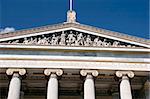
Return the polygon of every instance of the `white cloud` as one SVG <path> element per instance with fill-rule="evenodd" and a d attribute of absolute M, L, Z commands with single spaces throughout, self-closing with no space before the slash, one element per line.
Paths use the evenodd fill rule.
<path fill-rule="evenodd" d="M 6 33 L 15 31 L 15 28 L 11 27 L 7 27 L 4 29 L 0 29 L 0 33 Z"/>

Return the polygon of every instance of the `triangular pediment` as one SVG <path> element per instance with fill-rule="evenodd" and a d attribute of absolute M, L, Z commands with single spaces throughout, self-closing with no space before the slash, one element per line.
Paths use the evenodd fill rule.
<path fill-rule="evenodd" d="M 65 24 L 55 25 L 51 26 L 43 27 L 32 29 L 19 31 L 11 33 L 0 35 L 0 44 L 8 44 L 27 45 L 33 45 L 58 46 L 77 46 L 96 47 L 115 47 L 122 48 L 120 47 L 137 48 L 149 48 L 149 44 L 148 46 L 146 43 L 150 42 L 144 39 L 138 38 L 137 38 L 130 36 L 113 32 L 106 30 L 96 28 L 79 24 L 71 24 L 67 23 Z M 140 41 L 140 39 L 143 40 L 143 43 L 137 42 L 135 41 L 139 39 Z M 130 41 L 129 38 L 132 38 Z"/>

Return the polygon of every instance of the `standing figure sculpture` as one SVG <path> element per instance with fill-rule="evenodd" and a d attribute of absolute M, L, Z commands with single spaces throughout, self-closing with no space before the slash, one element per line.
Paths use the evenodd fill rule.
<path fill-rule="evenodd" d="M 59 38 L 54 35 L 56 34 L 53 34 L 50 42 L 52 46 L 53 45 L 57 45 L 58 44 L 58 40 Z"/>
<path fill-rule="evenodd" d="M 30 41 L 26 38 L 25 37 L 23 43 L 26 44 L 30 43 L 28 42 Z"/>
<path fill-rule="evenodd" d="M 44 45 L 48 45 L 48 38 L 44 37 L 45 38 L 41 39 L 41 44 Z"/>
<path fill-rule="evenodd" d="M 42 43 L 41 38 L 42 37 L 39 37 L 37 43 L 37 44 L 41 44 Z"/>
<path fill-rule="evenodd" d="M 98 46 L 99 38 L 98 36 L 97 38 L 95 38 L 93 42 L 93 46 Z"/>
<path fill-rule="evenodd" d="M 77 41 L 76 39 L 75 43 L 76 46 L 83 45 L 81 46 L 85 45 L 83 43 L 84 38 L 83 40 L 83 34 L 81 33 L 77 35 Z"/>
<path fill-rule="evenodd" d="M 62 45 L 66 45 L 66 37 L 65 39 L 66 35 L 64 32 L 65 31 L 63 31 L 60 37 L 60 41 L 59 44 Z"/>
<path fill-rule="evenodd" d="M 76 45 L 74 44 L 76 39 L 74 36 L 75 36 L 72 32 L 71 30 L 69 35 L 68 33 L 68 35 L 67 39 L 68 39 L 67 41 L 67 45 Z"/>
<path fill-rule="evenodd" d="M 90 35 L 87 35 L 87 36 L 84 43 L 86 47 L 87 46 L 91 46 L 92 42 Z"/>
<path fill-rule="evenodd" d="M 28 44 L 36 44 L 37 40 L 36 37 L 34 40 L 32 36 L 28 42 Z"/>

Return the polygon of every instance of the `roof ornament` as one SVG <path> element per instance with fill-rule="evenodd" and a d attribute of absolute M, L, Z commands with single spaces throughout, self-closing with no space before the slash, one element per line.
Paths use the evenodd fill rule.
<path fill-rule="evenodd" d="M 69 11 L 67 13 L 67 22 L 70 23 L 76 23 L 76 13 L 77 12 L 73 11 L 73 0 L 70 0 Z"/>

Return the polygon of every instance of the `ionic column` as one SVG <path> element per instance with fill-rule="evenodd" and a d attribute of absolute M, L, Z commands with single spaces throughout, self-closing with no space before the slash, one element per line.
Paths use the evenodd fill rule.
<path fill-rule="evenodd" d="M 119 99 L 119 92 L 115 92 L 113 93 L 112 94 L 112 99 Z"/>
<path fill-rule="evenodd" d="M 129 78 L 133 78 L 134 77 L 134 73 L 131 71 L 117 71 L 116 74 L 117 77 L 122 77 L 122 79 L 120 85 L 120 95 L 121 99 L 132 99 L 131 86 L 130 85 Z"/>
<path fill-rule="evenodd" d="M 6 74 L 9 75 L 13 75 L 9 85 L 9 90 L 7 99 L 20 99 L 20 90 L 21 84 L 20 75 L 24 75 L 26 72 L 26 70 L 24 69 L 7 69 Z"/>
<path fill-rule="evenodd" d="M 147 80 L 144 85 L 145 94 L 145 98 L 148 99 L 150 98 L 150 81 L 148 80 Z"/>
<path fill-rule="evenodd" d="M 47 99 L 58 99 L 58 83 L 57 76 L 61 76 L 63 73 L 64 72 L 60 69 L 45 69 L 44 72 L 45 75 L 50 76 L 48 83 L 47 94 Z"/>
<path fill-rule="evenodd" d="M 95 77 L 98 76 L 98 71 L 96 70 L 81 70 L 80 73 L 82 76 L 86 76 L 86 78 L 84 84 L 84 99 L 95 99 L 95 87 L 93 77 L 94 75 Z"/>
<path fill-rule="evenodd" d="M 24 99 L 24 92 L 22 90 L 20 93 L 20 99 Z"/>

